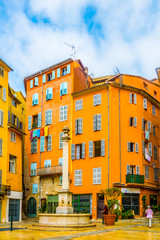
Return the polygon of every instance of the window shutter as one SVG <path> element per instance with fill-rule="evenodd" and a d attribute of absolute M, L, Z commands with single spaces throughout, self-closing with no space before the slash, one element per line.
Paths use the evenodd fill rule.
<path fill-rule="evenodd" d="M 138 154 L 139 150 L 138 143 L 135 143 L 135 152 L 137 152 Z"/>
<path fill-rule="evenodd" d="M 48 110 L 47 119 L 47 124 L 52 124 L 52 109 L 50 109 Z"/>
<path fill-rule="evenodd" d="M 10 111 L 8 111 L 8 123 L 10 123 Z"/>
<path fill-rule="evenodd" d="M 62 131 L 59 135 L 59 149 L 62 149 L 63 147 L 63 142 L 61 138 L 62 138 L 63 134 L 63 133 Z"/>
<path fill-rule="evenodd" d="M 93 97 L 93 106 L 95 106 L 97 101 L 96 102 L 97 96 L 95 94 Z"/>
<path fill-rule="evenodd" d="M 37 105 L 38 103 L 38 93 L 35 93 L 34 96 L 34 105 Z"/>
<path fill-rule="evenodd" d="M 130 174 L 130 165 L 127 165 L 127 174 Z"/>
<path fill-rule="evenodd" d="M 48 135 L 48 141 L 47 146 L 47 150 L 50 151 L 52 150 L 52 135 Z"/>
<path fill-rule="evenodd" d="M 6 88 L 3 87 L 3 100 L 6 101 Z"/>
<path fill-rule="evenodd" d="M 101 156 L 105 156 L 105 140 L 101 140 Z"/>
<path fill-rule="evenodd" d="M 35 95 L 33 93 L 32 100 L 32 106 L 36 105 L 35 104 Z"/>
<path fill-rule="evenodd" d="M 83 142 L 82 145 L 82 159 L 86 158 L 85 157 L 85 142 Z"/>
<path fill-rule="evenodd" d="M 83 120 L 84 119 L 80 118 L 78 120 L 78 133 L 81 134 L 82 134 L 82 130 Z"/>
<path fill-rule="evenodd" d="M 52 88 L 48 88 L 48 99 L 52 99 L 53 97 L 53 89 Z"/>
<path fill-rule="evenodd" d="M 61 68 L 57 69 L 57 78 L 61 77 L 60 76 L 60 69 Z"/>
<path fill-rule="evenodd" d="M 37 153 L 37 138 L 35 138 L 34 141 L 34 153 Z"/>
<path fill-rule="evenodd" d="M 142 144 L 142 149 L 144 155 L 145 153 L 145 141 L 143 139 Z"/>
<path fill-rule="evenodd" d="M 28 130 L 32 129 L 31 128 L 31 122 L 32 116 L 29 116 L 28 119 Z"/>
<path fill-rule="evenodd" d="M 130 93 L 130 103 L 132 103 L 132 93 Z"/>
<path fill-rule="evenodd" d="M 145 130 L 144 123 L 144 119 L 142 117 L 142 130 Z"/>
<path fill-rule="evenodd" d="M 44 167 L 51 167 L 51 160 L 45 160 L 44 163 Z"/>
<path fill-rule="evenodd" d="M 19 128 L 19 118 L 17 116 L 17 128 Z"/>
<path fill-rule="evenodd" d="M 3 126 L 3 111 L 0 110 L 0 126 Z"/>
<path fill-rule="evenodd" d="M 148 121 L 148 132 L 151 133 L 151 121 Z"/>
<path fill-rule="evenodd" d="M 149 156 L 152 156 L 152 143 L 150 141 L 148 144 L 148 148 Z"/>
<path fill-rule="evenodd" d="M 60 96 L 64 95 L 63 94 L 63 84 L 60 84 Z"/>
<path fill-rule="evenodd" d="M 147 99 L 143 99 L 143 108 L 146 109 L 147 109 Z"/>
<path fill-rule="evenodd" d="M 75 122 L 75 135 L 79 134 L 78 133 L 78 119 L 76 119 Z"/>
<path fill-rule="evenodd" d="M 38 77 L 35 77 L 35 86 L 38 86 Z"/>
<path fill-rule="evenodd" d="M 33 80 L 30 80 L 30 88 L 33 88 Z"/>
<path fill-rule="evenodd" d="M 89 157 L 93 157 L 93 141 L 89 141 Z"/>
<path fill-rule="evenodd" d="M 46 81 L 46 75 L 45 73 L 42 77 L 42 83 L 45 83 Z"/>
<path fill-rule="evenodd" d="M 0 168 L 0 185 L 2 185 L 2 170 Z"/>
<path fill-rule="evenodd" d="M 67 94 L 67 88 L 68 84 L 69 83 L 65 82 L 63 84 L 63 94 Z"/>
<path fill-rule="evenodd" d="M 52 80 L 56 79 L 55 78 L 55 71 L 56 70 L 52 71 Z"/>
<path fill-rule="evenodd" d="M 136 128 L 137 124 L 137 117 L 134 117 L 134 125 Z"/>
<path fill-rule="evenodd" d="M 41 127 L 41 113 L 38 113 L 38 126 L 36 127 Z"/>
<path fill-rule="evenodd" d="M 127 142 L 127 149 L 129 153 L 130 151 L 130 142 Z"/>
<path fill-rule="evenodd" d="M 70 72 L 70 65 L 71 64 L 67 65 L 67 74 L 71 73 Z"/>
<path fill-rule="evenodd" d="M 49 93 L 48 95 L 48 89 L 46 89 L 46 102 L 49 98 L 48 97 Z"/>
<path fill-rule="evenodd" d="M 64 120 L 67 120 L 67 105 L 65 105 L 64 108 Z"/>
<path fill-rule="evenodd" d="M 3 139 L 0 139 L 0 156 L 2 156 L 2 147 Z"/>
<path fill-rule="evenodd" d="M 101 103 L 101 94 L 97 94 L 97 105 L 100 105 Z"/>
<path fill-rule="evenodd" d="M 139 166 L 136 166 L 136 174 L 139 175 L 140 173 L 140 171 Z"/>
<path fill-rule="evenodd" d="M 97 114 L 97 130 L 101 130 L 101 114 Z"/>
<path fill-rule="evenodd" d="M 93 118 L 93 131 L 96 131 L 97 129 L 97 115 L 94 115 Z"/>
<path fill-rule="evenodd" d="M 135 93 L 134 96 L 134 104 L 137 104 L 137 98 Z"/>
<path fill-rule="evenodd" d="M 45 113 L 45 125 L 49 124 L 48 123 L 48 109 Z"/>
<path fill-rule="evenodd" d="M 42 136 L 40 138 L 40 152 L 44 152 L 44 144 L 45 138 L 46 137 Z"/>
<path fill-rule="evenodd" d="M 75 158 L 75 144 L 71 144 L 71 159 L 74 160 Z"/>
<path fill-rule="evenodd" d="M 34 138 L 31 142 L 31 154 L 35 153 L 34 152 Z"/>

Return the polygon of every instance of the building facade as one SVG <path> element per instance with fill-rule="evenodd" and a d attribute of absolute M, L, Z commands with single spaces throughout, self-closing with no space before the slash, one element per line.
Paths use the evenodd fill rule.
<path fill-rule="evenodd" d="M 4 70 L 0 77 L 0 127 L 0 162 L 1 160 L 0 169 L 0 187 L 1 185 L 0 194 L 0 222 L 6 222 L 10 221 L 12 216 L 14 221 L 21 221 L 22 203 L 23 194 L 22 187 L 22 169 L 23 153 L 24 143 L 23 136 L 25 131 L 24 127 L 25 117 L 25 99 L 21 92 L 16 92 L 9 87 L 8 80 L 8 74 L 11 69 L 1 59 L 0 64 L 0 68 Z"/>
<path fill-rule="evenodd" d="M 71 139 L 69 147 L 69 173 L 70 189 L 73 193 L 73 206 L 75 212 L 90 212 L 93 218 L 97 218 L 102 217 L 104 198 L 99 196 L 100 190 L 114 186 L 120 188 L 124 195 L 120 200 L 123 205 L 125 210 L 132 209 L 136 215 L 142 215 L 143 211 L 141 198 L 145 195 L 147 196 L 147 204 L 156 205 L 160 204 L 159 193 L 160 189 L 159 174 L 159 135 L 160 105 L 160 87 L 158 79 L 150 81 L 141 77 L 121 74 L 91 80 L 81 62 L 70 59 L 40 71 L 24 79 L 27 97 L 26 134 L 27 134 L 25 142 L 26 147 L 25 170 L 25 207 L 27 216 L 37 216 L 38 210 L 42 212 L 54 213 L 58 203 L 58 197 L 57 193 L 61 188 L 61 179 L 63 159 L 62 153 L 63 149 L 62 136 L 62 128 L 67 125 L 70 130 L 70 135 Z"/>

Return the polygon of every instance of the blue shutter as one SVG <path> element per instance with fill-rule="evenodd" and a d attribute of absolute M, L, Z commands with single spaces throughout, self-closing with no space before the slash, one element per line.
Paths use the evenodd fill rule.
<path fill-rule="evenodd" d="M 46 89 L 46 102 L 48 99 L 48 89 Z"/>
<path fill-rule="evenodd" d="M 40 152 L 44 152 L 44 144 L 45 138 L 46 137 L 42 136 L 40 138 Z"/>
<path fill-rule="evenodd" d="M 64 82 L 63 85 L 63 94 L 67 94 L 67 84 L 68 86 L 67 82 Z"/>
<path fill-rule="evenodd" d="M 35 94 L 33 94 L 32 99 L 32 106 L 36 105 L 35 104 Z"/>
<path fill-rule="evenodd" d="M 48 88 L 48 99 L 52 99 L 53 93 L 53 89 L 52 88 Z"/>
<path fill-rule="evenodd" d="M 41 127 L 41 113 L 38 113 L 38 127 Z"/>
<path fill-rule="evenodd" d="M 63 94 L 63 84 L 64 83 L 60 84 L 60 96 L 64 95 Z"/>
<path fill-rule="evenodd" d="M 52 71 L 52 79 L 55 79 L 55 71 L 56 70 Z"/>
<path fill-rule="evenodd" d="M 38 77 L 35 77 L 35 86 L 38 86 Z"/>
<path fill-rule="evenodd" d="M 71 73 L 70 72 L 70 65 L 71 64 L 67 65 L 67 74 Z"/>
<path fill-rule="evenodd" d="M 30 88 L 33 88 L 33 80 L 30 80 Z"/>
<path fill-rule="evenodd" d="M 35 93 L 35 105 L 39 104 L 38 103 L 38 93 Z"/>
<path fill-rule="evenodd" d="M 57 69 L 57 78 L 61 77 L 60 76 L 60 69 L 61 68 Z"/>
<path fill-rule="evenodd" d="M 45 83 L 46 81 L 46 75 L 45 73 L 42 77 L 42 83 Z"/>
<path fill-rule="evenodd" d="M 29 116 L 28 119 L 28 130 L 32 129 L 31 128 L 31 122 L 32 116 Z"/>

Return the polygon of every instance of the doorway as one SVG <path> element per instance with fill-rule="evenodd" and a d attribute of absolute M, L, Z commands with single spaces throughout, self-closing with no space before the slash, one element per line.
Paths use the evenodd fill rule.
<path fill-rule="evenodd" d="M 36 217 L 37 213 L 37 204 L 35 198 L 31 197 L 28 201 L 27 206 L 27 216 L 30 217 Z"/>
<path fill-rule="evenodd" d="M 104 196 L 99 196 L 99 194 L 97 194 L 97 218 L 102 218 L 104 206 Z"/>

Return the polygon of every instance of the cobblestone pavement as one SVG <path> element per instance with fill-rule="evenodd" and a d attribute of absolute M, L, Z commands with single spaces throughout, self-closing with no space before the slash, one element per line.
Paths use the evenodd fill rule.
<path fill-rule="evenodd" d="M 70 240 L 68 239 L 77 240 L 94 240 L 113 239 L 111 240 L 133 239 L 138 238 L 136 239 L 155 240 L 160 240 L 160 224 L 156 223 L 152 225 L 152 228 L 148 228 L 145 223 L 119 222 L 114 225 L 116 226 L 105 226 L 98 222 L 96 228 L 84 229 L 76 230 L 72 231 L 60 229 L 52 230 L 43 230 L 45 229 L 33 230 L 25 229 L 25 227 L 32 223 L 26 222 L 19 223 L 13 224 L 13 227 L 18 228 L 22 228 L 18 230 L 8 231 L 2 231 L 10 225 L 4 224 L 0 224 L 1 231 L 0 232 L 0 240 L 6 240 L 10 239 L 15 240 Z"/>

